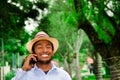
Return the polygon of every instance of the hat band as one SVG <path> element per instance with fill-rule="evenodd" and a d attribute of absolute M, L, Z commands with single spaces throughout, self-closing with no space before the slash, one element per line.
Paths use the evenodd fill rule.
<path fill-rule="evenodd" d="M 48 35 L 44 34 L 39 34 L 35 36 L 35 38 L 46 37 L 50 37 Z"/>

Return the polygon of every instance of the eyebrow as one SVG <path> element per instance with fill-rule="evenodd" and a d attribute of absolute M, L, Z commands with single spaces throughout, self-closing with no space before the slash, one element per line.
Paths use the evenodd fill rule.
<path fill-rule="evenodd" d="M 37 43 L 39 44 L 35 44 L 35 46 L 41 45 L 41 43 Z M 47 45 L 51 45 L 52 47 L 52 43 L 47 43 Z"/>

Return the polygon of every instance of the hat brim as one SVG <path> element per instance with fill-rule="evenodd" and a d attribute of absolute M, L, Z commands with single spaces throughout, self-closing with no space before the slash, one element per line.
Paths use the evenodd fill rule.
<path fill-rule="evenodd" d="M 57 39 L 49 37 L 45 37 L 47 38 L 35 38 L 30 41 L 26 44 L 26 49 L 30 52 L 28 53 L 33 53 L 32 48 L 34 43 L 41 40 L 45 40 L 50 41 L 53 45 L 54 48 L 53 53 L 55 53 L 57 51 L 59 44 Z"/>

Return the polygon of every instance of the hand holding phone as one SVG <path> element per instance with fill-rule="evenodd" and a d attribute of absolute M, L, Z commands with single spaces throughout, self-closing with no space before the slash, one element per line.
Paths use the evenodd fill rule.
<path fill-rule="evenodd" d="M 36 64 L 34 63 L 38 62 L 33 59 L 31 59 L 29 63 L 30 64 Z M 35 57 L 37 61 L 37 56 L 35 56 Z"/>
<path fill-rule="evenodd" d="M 31 55 L 27 56 L 22 67 L 23 70 L 26 71 L 27 71 L 34 67 L 34 65 L 37 61 L 37 55 L 35 54 L 29 54 Z"/>

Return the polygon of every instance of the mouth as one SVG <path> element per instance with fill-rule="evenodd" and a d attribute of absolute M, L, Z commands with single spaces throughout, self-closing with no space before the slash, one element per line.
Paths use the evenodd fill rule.
<path fill-rule="evenodd" d="M 42 54 L 42 57 L 48 57 L 48 54 Z"/>

